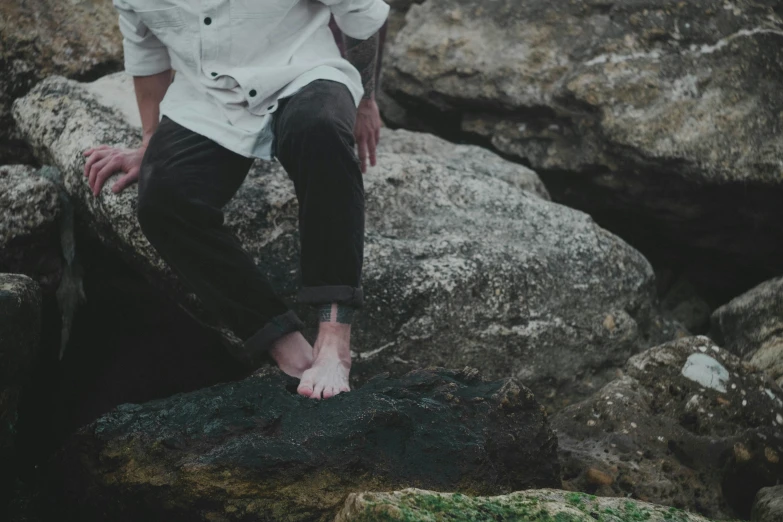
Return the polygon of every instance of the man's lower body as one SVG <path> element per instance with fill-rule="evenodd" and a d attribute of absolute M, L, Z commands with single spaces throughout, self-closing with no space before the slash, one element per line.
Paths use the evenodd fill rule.
<path fill-rule="evenodd" d="M 287 374 L 301 376 L 299 393 L 315 398 L 327 398 L 349 389 L 350 351 L 350 320 L 354 309 L 361 307 L 363 299 L 360 283 L 363 255 L 364 217 L 364 193 L 362 176 L 354 148 L 355 104 L 347 88 L 339 83 L 319 79 L 280 102 L 273 121 L 274 139 L 273 151 L 293 181 L 299 205 L 302 286 L 298 301 L 320 307 L 319 335 L 313 348 L 302 336 L 303 322 L 282 302 L 231 231 L 223 223 L 222 207 L 235 195 L 253 162 L 164 117 L 151 139 L 142 163 L 139 185 L 138 218 L 144 234 L 185 285 L 199 297 L 205 306 L 245 341 L 244 361 L 255 368 L 270 355 Z"/>

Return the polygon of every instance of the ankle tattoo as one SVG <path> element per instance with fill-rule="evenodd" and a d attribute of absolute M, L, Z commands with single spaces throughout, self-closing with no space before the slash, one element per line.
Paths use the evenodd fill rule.
<path fill-rule="evenodd" d="M 350 325 L 353 320 L 355 309 L 351 307 L 334 303 L 330 304 L 322 305 L 319 310 L 319 322 L 333 322 Z"/>

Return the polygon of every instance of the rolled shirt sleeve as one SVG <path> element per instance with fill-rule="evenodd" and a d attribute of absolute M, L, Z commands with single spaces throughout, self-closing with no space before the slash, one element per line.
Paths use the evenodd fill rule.
<path fill-rule="evenodd" d="M 127 3 L 122 0 L 113 0 L 113 4 L 119 14 L 119 25 L 123 38 L 125 72 L 133 76 L 147 76 L 157 74 L 171 68 L 170 56 L 166 47 L 144 24 L 139 17 Z"/>
<path fill-rule="evenodd" d="M 330 7 L 337 24 L 341 31 L 350 37 L 361 40 L 367 39 L 378 31 L 383 25 L 387 18 L 390 8 L 383 0 L 318 0 Z"/>

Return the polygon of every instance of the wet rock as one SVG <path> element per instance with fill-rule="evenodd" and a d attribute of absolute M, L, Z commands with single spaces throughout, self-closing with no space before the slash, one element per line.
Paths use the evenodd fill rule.
<path fill-rule="evenodd" d="M 25 165 L 0 166 L 0 219 L 0 272 L 22 273 L 33 278 L 42 286 L 45 293 L 54 293 L 60 281 L 63 265 L 59 236 L 63 208 L 59 198 L 58 187 L 51 181 L 39 175 L 36 168 Z"/>
<path fill-rule="evenodd" d="M 413 488 L 388 493 L 353 493 L 349 495 L 343 508 L 335 518 L 335 522 L 356 522 L 428 520 L 447 520 L 456 522 L 520 520 L 590 522 L 642 521 L 651 522 L 711 522 L 704 517 L 675 509 L 623 498 L 602 498 L 576 493 L 547 489 L 523 491 L 494 497 L 472 497 L 460 494 L 434 492 Z"/>
<path fill-rule="evenodd" d="M 686 2 L 668 0 L 599 2 L 594 0 L 537 0 L 521 2 L 488 2 L 484 0 L 441 0 L 412 6 L 387 56 L 383 87 L 398 105 L 384 115 L 408 126 L 416 120 L 444 135 L 480 140 L 538 170 L 557 200 L 587 211 L 642 249 L 685 265 L 694 283 L 724 285 L 729 292 L 776 274 L 783 254 L 783 208 L 779 204 L 783 191 L 779 113 L 783 110 L 783 23 L 772 2 L 705 0 Z"/>
<path fill-rule="evenodd" d="M 16 131 L 10 111 L 13 100 L 26 94 L 29 89 L 44 77 L 54 73 L 83 80 L 97 77 L 108 72 L 122 69 L 122 40 L 117 23 L 117 14 L 110 0 L 73 0 L 66 2 L 55 0 L 27 0 L 23 2 L 14 1 L 0 2 L 0 70 L 4 71 L 0 79 L 0 164 L 32 160 L 30 152 Z"/>
<path fill-rule="evenodd" d="M 712 316 L 712 337 L 732 352 L 767 372 L 783 387 L 783 276 L 761 284 L 716 310 Z"/>
<path fill-rule="evenodd" d="M 783 485 L 780 486 L 765 488 L 759 491 L 754 504 L 751 519 L 754 522 L 775 522 L 783 520 Z"/>
<path fill-rule="evenodd" d="M 668 334 L 655 309 L 654 275 L 649 264 L 639 253 L 595 224 L 586 214 L 549 202 L 536 173 L 473 146 L 456 146 L 428 135 L 384 130 L 378 165 L 364 177 L 367 199 L 364 287 L 368 303 L 355 324 L 355 377 L 361 379 L 387 369 L 398 375 L 412 368 L 433 365 L 449 367 L 476 366 L 492 378 L 514 376 L 531 387 L 541 399 L 555 406 L 590 393 L 612 377 L 629 356 Z M 123 113 L 101 102 L 78 83 L 55 77 L 45 80 L 13 107 L 16 120 L 39 157 L 50 158 L 64 172 L 66 190 L 101 240 L 203 322 L 219 329 L 235 347 L 236 339 L 199 308 L 198 301 L 183 290 L 143 236 L 135 216 L 136 190 L 115 195 L 106 188 L 98 199 L 92 198 L 83 175 L 83 150 L 100 143 L 127 145 L 139 144 L 139 130 L 126 122 Z M 297 204 L 289 179 L 277 163 L 258 162 L 226 210 L 226 221 L 281 295 L 290 297 L 296 292 L 298 257 Z M 132 93 L 126 90 L 121 105 L 127 113 Z M 121 82 L 114 83 L 119 97 Z"/>
<path fill-rule="evenodd" d="M 749 517 L 754 496 L 760 489 L 783 480 L 783 390 L 766 376 L 705 337 L 699 336 L 684 339 L 653 348 L 629 359 L 624 376 L 607 385 L 591 398 L 562 410 L 553 417 L 552 423 L 558 435 L 565 487 L 604 496 L 626 496 L 697 512 L 714 518 Z M 592 470 L 602 471 L 614 480 L 610 483 L 601 483 L 591 479 Z"/>
<path fill-rule="evenodd" d="M 17 410 L 22 389 L 28 381 L 34 359 L 39 347 L 41 331 L 41 302 L 40 289 L 36 282 L 26 276 L 17 274 L 0 274 L 0 484 L 5 492 L 10 472 L 13 468 L 14 440 L 17 429 Z"/>
<path fill-rule="evenodd" d="M 416 484 L 427 488 L 489 494 L 534 487 L 559 486 L 556 438 L 547 425 L 546 415 L 529 390 L 511 381 L 486 382 L 473 370 L 454 371 L 432 368 L 413 371 L 396 380 L 379 375 L 361 388 L 325 401 L 314 401 L 295 394 L 296 380 L 274 370 L 243 380 L 139 405 L 124 405 L 77 432 L 64 450 L 64 484 L 81 520 L 116 520 L 163 519 L 171 521 L 246 520 L 331 520 L 348 493 L 369 488 L 394 489 Z"/>

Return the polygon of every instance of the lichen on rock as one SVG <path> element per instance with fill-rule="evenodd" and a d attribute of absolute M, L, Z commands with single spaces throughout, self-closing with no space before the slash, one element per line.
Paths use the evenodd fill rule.
<path fill-rule="evenodd" d="M 400 375 L 413 367 L 473 365 L 496 379 L 513 375 L 529 386 L 553 408 L 582 397 L 611 378 L 632 353 L 675 335 L 657 315 L 653 270 L 642 255 L 595 224 L 589 216 L 548 201 L 548 194 L 534 172 L 475 146 L 456 146 L 429 135 L 384 129 L 377 167 L 364 176 L 367 209 L 363 285 L 368 302 L 356 322 L 353 346 L 356 353 L 353 375 L 360 381 L 383 370 Z M 227 346 L 237 348 L 239 341 L 201 308 L 197 299 L 184 290 L 142 234 L 136 218 L 135 190 L 114 194 L 107 189 L 97 198 L 92 197 L 83 175 L 83 149 L 102 143 L 129 146 L 139 143 L 139 129 L 130 125 L 116 105 L 127 106 L 133 94 L 118 81 L 112 89 L 123 100 L 113 105 L 76 82 L 52 76 L 14 104 L 14 118 L 38 156 L 51 160 L 62 170 L 66 188 L 76 207 L 103 242 L 205 324 L 226 334 Z M 280 294 L 288 299 L 296 293 L 298 259 L 297 202 L 288 177 L 278 163 L 257 162 L 234 199 L 226 207 L 226 222 Z"/>

